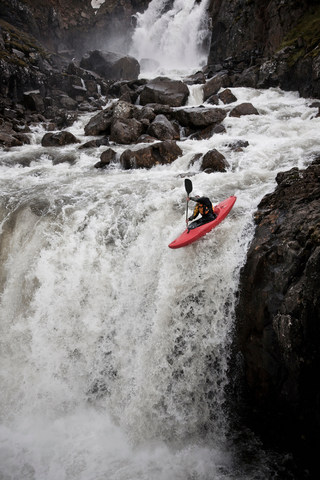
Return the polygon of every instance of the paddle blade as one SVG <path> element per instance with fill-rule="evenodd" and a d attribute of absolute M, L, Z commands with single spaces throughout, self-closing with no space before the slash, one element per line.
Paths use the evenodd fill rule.
<path fill-rule="evenodd" d="M 185 179 L 185 189 L 188 195 L 189 194 L 191 193 L 193 188 L 192 183 L 190 179 Z"/>

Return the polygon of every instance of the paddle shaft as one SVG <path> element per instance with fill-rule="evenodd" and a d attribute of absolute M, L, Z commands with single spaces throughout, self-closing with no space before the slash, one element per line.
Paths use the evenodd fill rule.
<path fill-rule="evenodd" d="M 189 195 L 192 191 L 193 188 L 192 183 L 190 179 L 185 179 L 185 189 L 187 193 L 186 211 L 186 222 L 188 226 L 188 201 Z"/>

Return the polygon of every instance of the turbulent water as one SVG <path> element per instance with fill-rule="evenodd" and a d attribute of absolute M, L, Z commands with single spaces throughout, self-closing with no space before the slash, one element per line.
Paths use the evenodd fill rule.
<path fill-rule="evenodd" d="M 144 170 L 123 171 L 117 161 L 104 171 L 93 168 L 105 147 L 80 151 L 76 145 L 48 149 L 41 146 L 42 127 L 34 128 L 31 145 L 0 151 L 0 282 L 1 304 L 0 335 L 0 480 L 236 480 L 269 478 L 277 468 L 274 458 L 252 441 L 243 456 L 243 446 L 230 425 L 225 393 L 228 382 L 227 369 L 234 322 L 234 308 L 239 275 L 253 231 L 252 216 L 261 198 L 274 189 L 276 173 L 296 166 L 304 168 L 319 150 L 319 119 L 310 101 L 276 89 L 264 90 L 232 89 L 238 100 L 234 105 L 247 101 L 252 102 L 261 114 L 223 120 L 227 133 L 202 141 L 186 140 L 178 143 L 184 154 L 170 165 Z M 167 245 L 185 228 L 185 175 L 192 179 L 195 194 L 207 194 L 215 204 L 231 195 L 237 195 L 237 202 L 229 215 L 214 231 L 196 243 L 180 250 L 170 250 Z M 134 45 L 149 46 L 138 37 L 144 32 L 147 16 L 151 16 L 151 48 L 162 37 L 181 38 L 181 32 L 174 37 L 174 25 L 167 21 L 168 16 L 182 28 L 187 10 L 201 31 L 201 17 L 207 2 L 185 1 L 164 9 L 166 2 L 153 1 L 138 23 Z M 231 166 L 226 173 L 201 173 L 199 162 L 191 162 L 195 154 L 204 153 L 214 148 L 224 154 Z M 84 115 L 70 130 L 84 143 L 84 128 L 91 115 Z M 201 86 L 191 88 L 189 105 L 201 103 Z M 250 144 L 240 152 L 231 147 L 240 139 Z M 195 66 L 191 37 L 188 68 Z M 165 47 L 159 46 L 158 64 L 165 69 L 162 54 Z M 113 146 L 119 154 L 127 147 Z M 156 6 L 159 10 L 156 24 L 154 13 Z M 168 51 L 168 69 L 172 65 Z"/>
<path fill-rule="evenodd" d="M 252 216 L 260 199 L 274 189 L 276 172 L 296 166 L 305 167 L 319 148 L 319 119 L 309 101 L 276 89 L 264 91 L 241 88 L 232 90 L 240 102 L 251 101 L 261 115 L 225 119 L 226 134 L 213 136 L 210 140 L 179 142 L 184 154 L 171 165 L 145 170 L 122 171 L 116 162 L 108 170 L 98 171 L 93 166 L 105 147 L 88 151 L 69 146 L 58 149 L 41 147 L 40 140 L 44 132 L 40 128 L 32 133 L 32 145 L 1 151 L 1 332 L 0 479 L 70 480 L 214 479 L 268 478 L 271 461 L 257 448 L 249 466 L 238 464 L 225 410 L 224 388 L 227 382 L 226 371 L 234 321 L 233 312 L 239 272 L 253 231 Z M 192 179 L 195 193 L 208 194 L 215 203 L 235 194 L 238 200 L 229 216 L 216 230 L 195 244 L 179 250 L 170 250 L 167 245 L 185 228 L 185 209 L 184 174 Z M 195 153 L 203 153 L 215 147 L 225 155 L 231 166 L 226 173 L 205 174 L 199 171 L 199 163 L 190 163 Z M 69 129 L 85 142 L 83 127 L 89 115 Z M 229 146 L 239 140 L 248 140 L 249 146 L 238 153 Z"/>
<path fill-rule="evenodd" d="M 210 30 L 209 30 L 207 9 L 209 1 L 205 0 L 200 1 L 194 0 L 151 0 L 148 8 L 143 14 L 137 14 L 137 26 L 134 33 L 130 53 L 141 62 L 141 70 L 144 77 L 170 73 L 170 77 L 180 76 L 182 72 L 189 74 L 205 65 L 209 48 Z"/>

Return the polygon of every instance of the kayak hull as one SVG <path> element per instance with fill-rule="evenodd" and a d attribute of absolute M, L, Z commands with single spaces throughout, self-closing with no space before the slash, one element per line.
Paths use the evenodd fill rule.
<path fill-rule="evenodd" d="M 217 216 L 214 220 L 189 231 L 189 233 L 187 229 L 178 237 L 167 246 L 173 249 L 180 248 L 190 244 L 196 241 L 205 235 L 217 226 L 228 215 L 232 208 L 236 200 L 236 196 L 231 196 L 214 207 L 214 211 Z"/>

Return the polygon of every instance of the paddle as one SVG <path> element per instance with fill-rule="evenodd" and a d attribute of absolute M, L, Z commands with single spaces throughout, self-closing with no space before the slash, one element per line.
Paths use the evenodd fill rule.
<path fill-rule="evenodd" d="M 189 195 L 192 191 L 193 188 L 192 183 L 190 179 L 185 179 L 185 189 L 187 193 L 188 197 L 187 196 L 186 213 L 186 222 L 188 226 L 188 199 Z"/>

